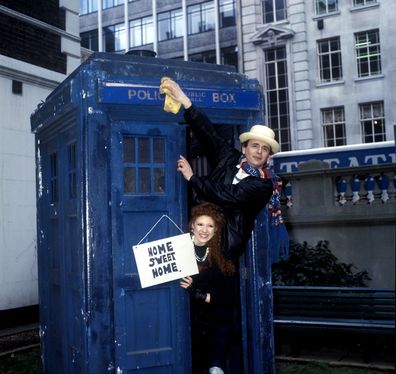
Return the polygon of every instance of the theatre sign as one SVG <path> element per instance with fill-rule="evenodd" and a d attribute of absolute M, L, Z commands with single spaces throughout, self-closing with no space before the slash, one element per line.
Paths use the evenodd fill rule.
<path fill-rule="evenodd" d="M 327 163 L 330 168 L 343 168 L 367 166 L 371 166 L 395 163 L 395 142 L 392 141 L 374 143 L 351 145 L 327 148 L 320 148 L 305 150 L 282 152 L 273 157 L 274 170 L 279 173 L 291 173 L 299 170 L 299 164 L 311 160 L 319 160 Z"/>

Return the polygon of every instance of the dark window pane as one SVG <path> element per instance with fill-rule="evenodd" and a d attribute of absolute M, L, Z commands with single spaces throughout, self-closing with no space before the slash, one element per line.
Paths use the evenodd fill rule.
<path fill-rule="evenodd" d="M 148 168 L 141 168 L 139 169 L 138 170 L 138 177 L 139 193 L 147 193 L 151 192 L 150 189 L 151 182 L 150 173 L 150 169 Z"/>
<path fill-rule="evenodd" d="M 164 169 L 162 168 L 155 168 L 154 171 L 154 192 L 158 192 L 161 193 L 165 192 L 165 178 Z"/>
<path fill-rule="evenodd" d="M 136 172 L 135 168 L 124 168 L 124 192 L 127 193 L 135 193 L 136 191 Z"/>
<path fill-rule="evenodd" d="M 51 174 L 50 178 L 51 192 L 51 202 L 54 203 L 58 201 L 58 184 L 57 163 L 57 154 L 53 152 L 50 156 L 50 165 Z"/>
<path fill-rule="evenodd" d="M 127 163 L 134 163 L 135 161 L 135 139 L 133 138 L 124 138 L 123 143 L 123 161 Z"/>
<path fill-rule="evenodd" d="M 77 196 L 77 188 L 76 167 L 76 144 L 70 144 L 68 148 L 68 165 L 69 187 L 69 198 L 74 200 Z"/>
<path fill-rule="evenodd" d="M 139 163 L 150 163 L 150 140 L 147 138 L 139 138 L 138 141 L 138 153 Z"/>
<path fill-rule="evenodd" d="M 153 142 L 153 149 L 154 159 L 154 163 L 164 163 L 165 161 L 165 146 L 164 139 L 160 138 L 155 138 Z"/>

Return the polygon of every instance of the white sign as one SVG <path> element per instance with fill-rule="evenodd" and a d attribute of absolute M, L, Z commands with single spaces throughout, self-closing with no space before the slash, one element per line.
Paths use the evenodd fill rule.
<path fill-rule="evenodd" d="M 142 289 L 143 288 L 167 282 L 198 273 L 198 267 L 196 262 L 193 244 L 189 233 L 180 235 L 154 241 L 133 246 L 133 250 L 136 262 Z"/>

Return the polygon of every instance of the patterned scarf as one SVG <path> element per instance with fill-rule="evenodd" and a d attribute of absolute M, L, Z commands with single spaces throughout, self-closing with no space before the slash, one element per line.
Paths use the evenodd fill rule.
<path fill-rule="evenodd" d="M 265 179 L 271 179 L 273 186 L 273 193 L 267 205 L 269 224 L 270 245 L 271 257 L 271 263 L 278 262 L 281 258 L 287 260 L 289 253 L 289 240 L 281 210 L 281 200 L 280 202 L 282 187 L 282 183 L 281 178 L 265 165 L 262 169 L 256 168 L 248 164 L 246 157 L 242 155 L 239 165 L 241 169 L 249 175 Z"/>

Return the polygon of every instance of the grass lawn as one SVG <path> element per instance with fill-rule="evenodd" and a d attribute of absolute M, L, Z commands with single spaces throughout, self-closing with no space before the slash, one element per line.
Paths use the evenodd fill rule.
<path fill-rule="evenodd" d="M 339 374 L 375 374 L 394 373 L 394 370 L 390 371 L 378 370 L 362 368 L 354 368 L 348 367 L 330 366 L 326 364 L 313 362 L 307 363 L 283 362 L 277 362 L 276 366 L 277 370 L 277 374 L 326 374 L 330 373 Z M 39 347 L 30 351 L 17 353 L 12 355 L 0 356 L 0 374 L 40 374 L 40 368 Z"/>

